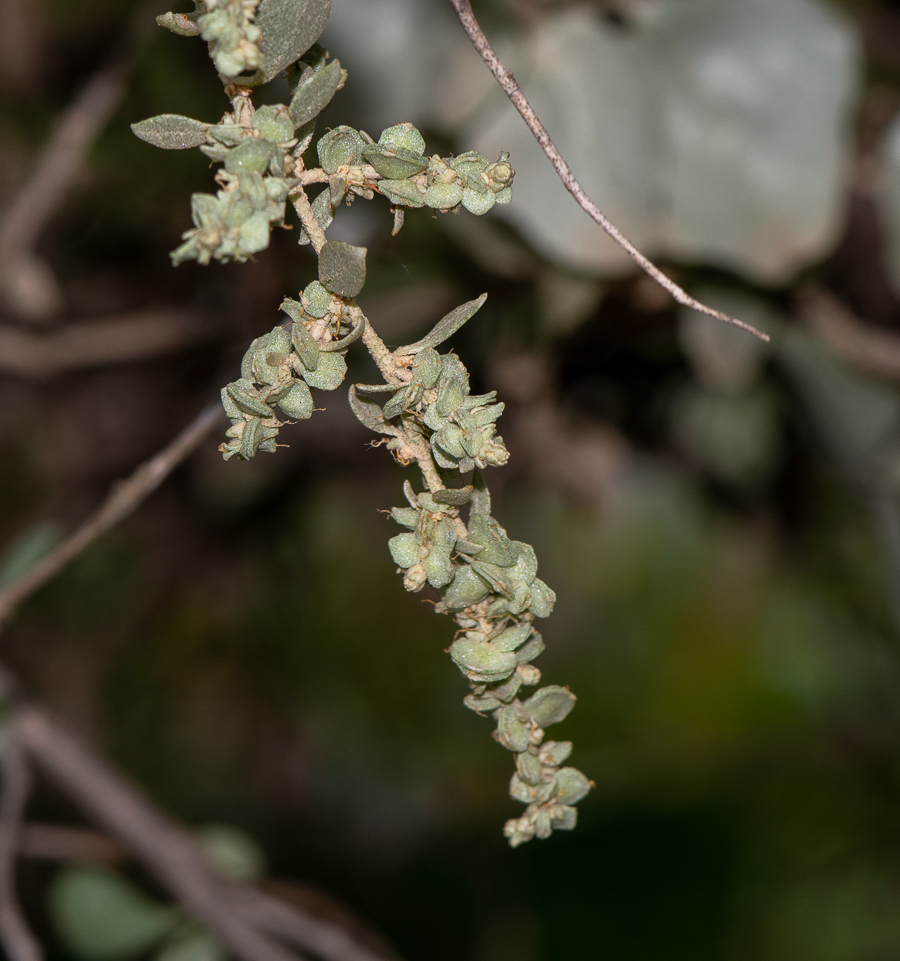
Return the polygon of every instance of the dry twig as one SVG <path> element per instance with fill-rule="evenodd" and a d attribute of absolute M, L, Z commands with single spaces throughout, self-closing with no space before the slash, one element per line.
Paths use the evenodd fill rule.
<path fill-rule="evenodd" d="M 849 361 L 853 366 L 868 372 L 893 379 L 900 378 L 900 337 L 889 331 L 876 329 L 861 322 L 849 309 L 830 293 L 819 288 L 811 287 L 802 292 L 799 302 L 799 312 L 801 317 L 815 333 L 837 354 Z"/>
<path fill-rule="evenodd" d="M 32 172 L 0 219 L 0 283 L 13 307 L 26 316 L 41 320 L 62 306 L 61 295 L 52 271 L 34 255 L 34 248 L 49 220 L 60 207 L 82 168 L 87 152 L 124 97 L 126 71 L 135 51 L 148 33 L 148 11 L 146 3 L 135 12 L 111 61 L 91 77 L 59 119 Z"/>
<path fill-rule="evenodd" d="M 579 205 L 635 262 L 679 303 L 749 332 L 765 341 L 770 339 L 768 335 L 733 317 L 703 304 L 692 297 L 643 255 L 602 212 L 586 194 L 523 93 L 513 75 L 498 58 L 477 21 L 468 0 L 450 0 L 466 33 L 477 51 L 515 107 L 557 172 L 563 184 Z"/>
<path fill-rule="evenodd" d="M 7 621 L 21 603 L 53 577 L 91 543 L 136 509 L 225 417 L 220 403 L 217 401 L 207 407 L 169 444 L 148 461 L 137 468 L 130 478 L 115 485 L 104 502 L 85 523 L 51 553 L 7 588 L 0 592 L 0 625 Z"/>
<path fill-rule="evenodd" d="M 30 772 L 24 753 L 16 739 L 7 734 L 0 750 L 0 777 L 2 781 L 2 796 L 0 800 L 0 942 L 9 961 L 41 961 L 43 954 L 40 944 L 30 929 L 20 908 L 16 894 L 15 870 L 18 841 L 22 820 L 30 789 Z"/>
<path fill-rule="evenodd" d="M 91 367 L 123 364 L 167 355 L 210 339 L 220 333 L 222 328 L 207 322 L 199 312 L 184 308 L 158 308 L 101 320 L 79 321 L 46 333 L 28 331 L 12 326 L 0 326 L 0 372 L 38 380 L 49 380 L 67 371 Z"/>

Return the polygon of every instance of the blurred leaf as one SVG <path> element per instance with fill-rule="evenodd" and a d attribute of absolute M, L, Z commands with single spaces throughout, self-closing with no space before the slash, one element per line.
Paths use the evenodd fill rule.
<path fill-rule="evenodd" d="M 164 906 L 152 901 L 131 884 L 109 870 L 85 866 L 63 867 L 53 880 L 49 892 L 49 912 L 58 934 L 69 950 L 86 961 L 118 961 L 138 956 L 158 941 L 180 922 L 182 915 L 178 909 Z"/>
<path fill-rule="evenodd" d="M 857 94 L 860 70 L 858 37 L 851 25 L 814 0 L 683 0 L 646 4 L 644 16 L 626 29 L 612 27 L 584 8 L 545 18 L 529 33 L 518 34 L 503 52 L 536 110 L 591 198 L 645 252 L 720 265 L 767 283 L 781 283 L 802 266 L 819 258 L 835 243 L 840 225 L 849 140 L 847 127 Z M 621 270 L 629 261 L 571 201 L 530 134 L 503 96 L 497 91 L 462 132 L 465 142 L 488 154 L 509 149 L 516 170 L 515 203 L 503 212 L 544 252 L 561 263 L 597 271 Z"/>
<path fill-rule="evenodd" d="M 205 826 L 198 831 L 199 839 L 207 855 L 217 870 L 230 879 L 241 882 L 254 883 L 260 880 L 265 872 L 266 864 L 265 853 L 253 838 L 239 829 L 229 825 L 214 824 Z"/>
<path fill-rule="evenodd" d="M 205 932 L 197 932 L 169 943 L 153 956 L 156 961 L 226 961 L 228 955 L 224 948 L 210 935 Z"/>
<path fill-rule="evenodd" d="M 25 574 L 55 548 L 63 537 L 58 525 L 51 523 L 40 523 L 25 530 L 12 542 L 0 558 L 0 589 L 13 583 Z"/>

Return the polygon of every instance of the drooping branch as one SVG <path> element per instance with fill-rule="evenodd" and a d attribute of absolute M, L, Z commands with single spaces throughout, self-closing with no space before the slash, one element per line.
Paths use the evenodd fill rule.
<path fill-rule="evenodd" d="M 449 0 L 471 42 L 532 133 L 559 176 L 563 184 L 579 205 L 611 238 L 637 264 L 679 303 L 753 334 L 766 342 L 770 339 L 768 335 L 738 319 L 708 306 L 693 298 L 646 257 L 602 212 L 583 189 L 524 94 L 510 70 L 501 62 L 474 16 L 469 0 Z"/>

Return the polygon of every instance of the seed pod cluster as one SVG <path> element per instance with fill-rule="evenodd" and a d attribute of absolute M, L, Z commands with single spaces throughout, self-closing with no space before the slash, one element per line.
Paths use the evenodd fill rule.
<path fill-rule="evenodd" d="M 453 157 L 425 156 L 425 139 L 411 123 L 403 123 L 384 129 L 376 143 L 366 132 L 343 126 L 328 132 L 319 142 L 317 148 L 322 169 L 331 176 L 331 188 L 327 195 L 332 211 L 349 191 L 370 197 L 373 189 L 385 196 L 397 207 L 428 207 L 442 211 L 456 210 L 462 207 L 478 215 L 486 214 L 495 203 L 507 204 L 511 201 L 514 172 L 506 152 L 494 163 L 475 150 Z M 335 180 L 340 182 L 336 190 Z"/>
<path fill-rule="evenodd" d="M 495 739 L 516 755 L 516 771 L 510 783 L 510 796 L 528 806 L 522 816 L 508 821 L 504 830 L 513 847 L 534 837 L 547 838 L 554 829 L 572 830 L 578 817 L 574 805 L 588 793 L 592 783 L 576 768 L 561 767 L 571 751 L 571 742 L 544 742 L 544 728 L 565 718 L 574 706 L 575 696 L 566 688 L 553 685 L 542 688 L 523 701 L 517 697 L 523 687 L 538 685 L 541 674 L 531 663 L 545 647 L 533 619 L 551 614 L 556 595 L 537 575 L 537 561 L 531 545 L 511 540 L 492 515 L 489 491 L 477 472 L 472 486 L 415 494 L 408 481 L 403 487 L 410 507 L 392 509 L 393 520 L 409 530 L 392 538 L 388 544 L 394 561 L 404 572 L 405 589 L 418 592 L 427 582 L 442 594 L 435 611 L 452 614 L 461 630 L 448 652 L 469 681 L 473 691 L 464 702 L 477 713 L 491 713 L 496 722 Z M 463 527 L 458 508 L 469 503 L 469 527 Z"/>
<path fill-rule="evenodd" d="M 196 18 L 196 24 L 202 38 L 208 42 L 211 57 L 219 73 L 227 79 L 242 73 L 255 71 L 263 65 L 263 55 L 260 45 L 262 34 L 254 20 L 260 0 L 204 0 L 198 7 L 205 8 L 205 12 Z"/>
<path fill-rule="evenodd" d="M 361 326 L 354 329 L 342 318 L 340 303 L 316 280 L 302 292 L 300 301 L 288 299 L 281 306 L 293 321 L 289 329 L 280 326 L 252 342 L 242 361 L 240 379 L 226 386 L 221 393 L 222 403 L 232 423 L 225 435 L 230 439 L 219 447 L 226 461 L 236 455 L 245 460 L 252 458 L 259 451 L 274 452 L 279 428 L 283 425 L 275 411 L 293 420 L 309 419 L 313 411 L 312 387 L 324 390 L 335 390 L 343 381 L 347 369 L 344 355 L 348 346 L 361 332 Z"/>

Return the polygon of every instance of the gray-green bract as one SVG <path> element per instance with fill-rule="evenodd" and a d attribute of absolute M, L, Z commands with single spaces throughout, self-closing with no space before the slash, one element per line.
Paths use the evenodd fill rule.
<path fill-rule="evenodd" d="M 486 294 L 453 310 L 418 342 L 389 351 L 355 302 L 366 281 L 366 249 L 325 237 L 340 205 L 380 194 L 392 204 L 396 234 L 407 207 L 485 214 L 496 204 L 510 204 L 514 171 L 505 152 L 495 162 L 474 150 L 451 157 L 427 156 L 423 135 L 409 122 L 392 125 L 375 138 L 343 124 L 327 131 L 315 144 L 316 166 L 306 166 L 318 115 L 347 80 L 345 70 L 316 43 L 328 18 L 330 0 L 203 0 L 190 15 L 164 14 L 157 21 L 176 34 L 203 37 L 233 107 L 215 124 L 167 113 L 132 126 L 137 136 L 164 149 L 198 148 L 223 167 L 216 173 L 217 194 L 194 194 L 191 205 L 194 226 L 171 256 L 174 262 L 245 261 L 268 246 L 272 228 L 283 225 L 289 199 L 300 217 L 299 243 L 312 245 L 318 257 L 318 277 L 281 306 L 288 319 L 253 341 L 244 356 L 239 378 L 222 389 L 222 403 L 232 423 L 220 448 L 226 460 L 276 452 L 279 431 L 287 421 L 307 420 L 314 411 L 313 389 L 331 391 L 342 385 L 347 369 L 345 353 L 356 340 L 363 341 L 383 375 L 384 383 L 349 387 L 350 406 L 361 423 L 385 437 L 385 445 L 401 464 L 417 463 L 425 489 L 417 493 L 408 481 L 403 485 L 408 506 L 390 512 L 404 531 L 390 539 L 389 550 L 411 592 L 428 586 L 439 593 L 437 610 L 452 616 L 459 628 L 449 654 L 472 687 L 465 705 L 496 720 L 495 739 L 516 756 L 509 795 L 527 806 L 523 816 L 509 820 L 504 831 L 512 845 L 576 826 L 576 805 L 593 785 L 574 767 L 563 767 L 573 745 L 544 739 L 545 728 L 566 718 L 576 701 L 569 689 L 551 684 L 524 698 L 521 689 L 538 685 L 541 672 L 531 663 L 545 647 L 534 621 L 552 614 L 556 594 L 540 579 L 533 547 L 511 539 L 492 515 L 491 499 L 481 471 L 506 464 L 510 456 L 495 426 L 504 409 L 494 393 L 472 395 L 466 368 L 457 355 L 437 350 L 484 305 Z M 254 107 L 252 89 L 284 72 L 288 80 L 291 103 Z M 307 187 L 322 185 L 310 202 Z"/>

